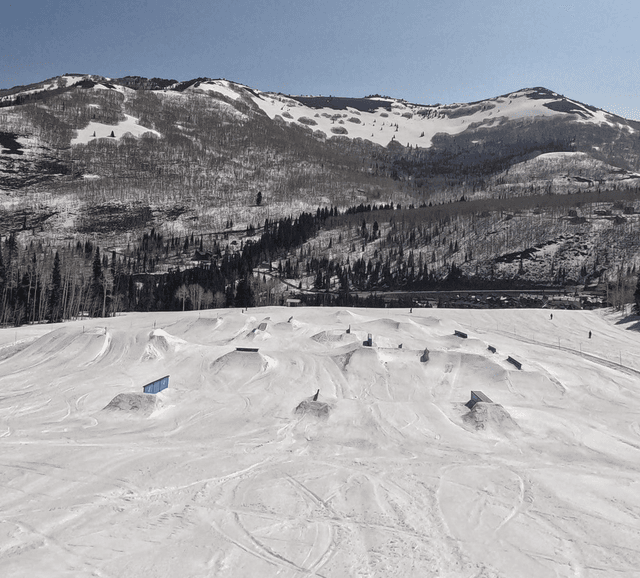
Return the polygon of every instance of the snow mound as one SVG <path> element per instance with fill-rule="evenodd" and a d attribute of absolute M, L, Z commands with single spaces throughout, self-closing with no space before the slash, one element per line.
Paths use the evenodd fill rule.
<path fill-rule="evenodd" d="M 411 319 L 416 324 L 428 327 L 437 327 L 442 326 L 441 320 L 435 317 L 430 316 L 426 317 L 417 317 L 415 320 Z"/>
<path fill-rule="evenodd" d="M 164 358 L 164 354 L 156 347 L 150 343 L 146 345 L 141 358 L 144 361 L 155 360 Z"/>
<path fill-rule="evenodd" d="M 462 417 L 463 422 L 468 430 L 475 431 L 484 431 L 495 434 L 508 434 L 520 429 L 515 421 L 502 405 L 493 403 L 477 402 L 469 412 Z"/>
<path fill-rule="evenodd" d="M 362 325 L 363 328 L 370 332 L 375 331 L 382 333 L 389 331 L 397 331 L 401 327 L 401 323 L 395 320 L 390 319 L 386 318 L 376 320 L 367 322 Z"/>
<path fill-rule="evenodd" d="M 32 367 L 55 360 L 56 363 L 71 363 L 81 365 L 96 361 L 104 355 L 110 343 L 111 337 L 103 327 L 81 329 L 79 326 L 69 326 L 56 329 L 32 342 L 19 355 L 19 359 L 24 360 L 25 364 Z"/>
<path fill-rule="evenodd" d="M 313 340 L 319 343 L 332 343 L 343 342 L 348 334 L 344 331 L 340 330 L 335 330 L 331 331 L 323 331 L 312 336 Z"/>
<path fill-rule="evenodd" d="M 379 365 L 380 361 L 377 348 L 373 347 L 362 347 L 355 350 L 349 360 L 348 365 L 348 370 L 353 371 L 368 369 L 372 365 Z"/>
<path fill-rule="evenodd" d="M 161 329 L 154 329 L 149 335 L 149 343 L 147 343 L 141 358 L 143 361 L 160 359 L 164 358 L 166 353 L 178 350 L 183 345 L 187 343 L 185 340 L 174 336 Z"/>
<path fill-rule="evenodd" d="M 218 317 L 215 318 L 204 317 L 196 319 L 192 322 L 186 331 L 209 330 L 214 330 L 219 328 L 223 324 L 223 319 Z"/>
<path fill-rule="evenodd" d="M 180 345 L 186 344 L 187 342 L 180 338 L 174 336 L 161 329 L 155 329 L 150 334 L 149 338 L 151 343 L 158 348 L 166 351 L 178 349 Z"/>
<path fill-rule="evenodd" d="M 270 332 L 265 329 L 261 329 L 258 327 L 254 329 L 244 337 L 248 341 L 265 341 L 271 339 L 272 335 Z"/>
<path fill-rule="evenodd" d="M 325 402 L 304 400 L 294 409 L 294 414 L 305 415 L 310 415 L 315 417 L 327 419 L 331 411 L 332 407 L 331 405 Z"/>
<path fill-rule="evenodd" d="M 149 417 L 154 411 L 162 406 L 162 400 L 156 394 L 136 393 L 122 393 L 115 396 L 107 406 L 102 411 L 116 412 L 122 415 L 135 415 L 143 417 Z"/>
<path fill-rule="evenodd" d="M 341 322 L 351 323 L 367 319 L 364 316 L 348 310 L 338 310 L 338 311 L 329 316 L 328 315 L 329 320 L 333 320 Z"/>
<path fill-rule="evenodd" d="M 343 371 L 352 373 L 356 373 L 361 370 L 366 374 L 370 373 L 371 368 L 379 365 L 379 360 L 377 350 L 370 348 L 358 348 L 348 350 L 343 354 L 335 357 L 334 360 Z"/>
<path fill-rule="evenodd" d="M 266 369 L 267 365 L 267 360 L 257 352 L 235 350 L 223 355 L 210 364 L 210 370 L 216 379 L 226 385 L 231 385 L 235 384 L 239 385 L 247 382 L 256 375 Z"/>

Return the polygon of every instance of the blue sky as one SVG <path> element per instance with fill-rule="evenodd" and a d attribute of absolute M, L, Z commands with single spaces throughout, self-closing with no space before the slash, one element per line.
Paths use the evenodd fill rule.
<path fill-rule="evenodd" d="M 97 74 L 112 77 L 135 75 L 186 80 L 198 77 L 227 78 L 262 90 L 296 94 L 356 96 L 378 93 L 425 104 L 463 102 L 483 99 L 526 87 L 543 86 L 580 101 L 629 117 L 640 119 L 640 4 L 635 0 L 560 0 L 556 1 L 438 0 L 335 0 L 4 0 L 0 25 L 0 88 L 32 83 L 68 72 Z"/>

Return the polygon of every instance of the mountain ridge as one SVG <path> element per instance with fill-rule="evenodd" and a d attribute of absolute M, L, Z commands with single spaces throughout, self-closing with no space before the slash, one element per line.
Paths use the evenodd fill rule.
<path fill-rule="evenodd" d="M 421 106 L 376 95 L 361 98 L 296 96 L 265 92 L 223 79 L 198 78 L 187 81 L 133 77 L 117 79 L 88 75 L 66 75 L 0 94 L 0 220 L 8 259 L 19 244 L 21 258 L 33 263 L 62 247 L 67 273 L 79 292 L 86 292 L 86 278 L 75 280 L 71 262 L 84 260 L 80 270 L 90 268 L 94 249 L 108 247 L 114 261 L 126 261 L 130 277 L 167 272 L 177 267 L 193 267 L 192 246 L 198 242 L 200 255 L 211 254 L 211 270 L 222 271 L 224 259 L 237 258 L 233 270 L 206 286 L 215 294 L 234 294 L 239 275 L 264 263 L 262 277 L 276 269 L 288 286 L 308 291 L 331 291 L 348 303 L 348 292 L 464 286 L 601 284 L 615 277 L 618 290 L 640 260 L 636 227 L 640 210 L 640 125 L 538 86 L 471 103 Z M 315 237 L 294 243 L 284 238 L 264 239 L 262 256 L 243 252 L 249 243 L 257 247 L 270 222 L 286 230 L 300 215 L 316 215 Z M 10 287 L 17 304 L 24 270 L 13 254 Z M 41 319 L 27 297 L 29 318 L 15 310 L 14 319 Z M 169 297 L 149 301 L 175 307 L 175 290 Z M 141 306 L 132 289 L 124 302 Z M 94 313 L 110 300 L 96 296 Z M 157 241 L 157 246 L 149 247 L 150 230 Z M 185 273 L 184 284 L 196 286 L 192 279 Z"/>
<path fill-rule="evenodd" d="M 470 106 L 495 100 L 525 94 L 532 99 L 560 99 L 572 102 L 586 108 L 592 112 L 601 111 L 611 116 L 627 121 L 639 123 L 639 122 L 567 97 L 543 86 L 528 87 L 486 98 L 468 102 L 457 102 L 442 104 L 415 103 L 399 97 L 383 96 L 377 94 L 360 97 L 348 96 L 287 94 L 281 92 L 263 91 L 242 83 L 221 78 L 202 77 L 181 81 L 156 77 L 129 76 L 114 78 L 99 75 L 83 73 L 66 73 L 62 75 L 27 85 L 20 85 L 0 90 L 0 106 L 10 106 L 16 103 L 8 104 L 5 97 L 36 92 L 38 87 L 43 91 L 52 90 L 54 82 L 59 83 L 61 79 L 79 79 L 70 86 L 79 84 L 83 82 L 104 83 L 124 86 L 136 90 L 158 90 L 183 91 L 195 85 L 221 82 L 228 83 L 236 87 L 250 91 L 254 94 L 277 95 L 301 101 L 313 99 L 324 100 L 334 103 L 341 100 L 352 100 L 356 101 L 371 100 L 401 103 L 411 107 L 434 108 L 446 108 L 462 106 Z M 44 83 L 51 83 L 47 87 Z"/>
<path fill-rule="evenodd" d="M 586 152 L 597 159 L 630 171 L 640 169 L 639 123 L 573 100 L 543 87 L 528 88 L 470 103 L 423 105 L 409 103 L 405 100 L 373 95 L 367 97 L 299 96 L 262 91 L 224 79 L 199 78 L 186 81 L 131 76 L 115 79 L 94 75 L 69 74 L 30 85 L 0 91 L 0 129 L 2 142 L 11 144 L 0 149 L 0 169 L 22 152 L 17 140 L 35 134 L 44 149 L 58 150 L 58 164 L 68 168 L 60 174 L 73 174 L 77 169 L 66 150 L 71 146 L 87 145 L 94 139 L 111 137 L 119 141 L 127 132 L 137 138 L 149 133 L 168 140 L 172 131 L 178 139 L 188 138 L 204 147 L 208 138 L 199 131 L 208 121 L 220 126 L 257 122 L 258 117 L 268 119 L 269 125 L 258 130 L 274 132 L 278 127 L 306 133 L 292 138 L 311 137 L 344 154 L 344 148 L 356 148 L 355 154 L 366 159 L 370 169 L 380 174 L 379 155 L 386 156 L 384 172 L 396 180 L 418 179 L 422 169 L 406 172 L 396 161 L 398 156 L 408 156 L 397 147 L 432 149 L 429 172 L 437 174 L 448 171 L 454 176 L 465 172 L 468 165 L 475 174 L 482 161 L 482 151 L 491 140 L 489 156 L 506 159 L 501 165 L 509 164 L 515 150 L 525 154 L 540 149 Z M 450 167 L 438 155 L 444 148 L 446 157 L 463 155 L 462 161 Z M 188 104 L 179 95 L 190 98 L 189 106 L 198 108 L 198 122 L 182 108 Z M 14 172 L 4 179 L 0 172 L 0 190 Z M 184 114 L 189 125 L 176 119 Z M 166 110 L 173 118 L 159 118 Z M 129 128 L 117 126 L 129 119 Z M 64 113 L 69 106 L 76 114 Z M 529 146 L 520 146 L 525 142 L 535 141 Z M 38 111 L 23 109 L 25 104 Z M 169 98 L 174 102 L 158 103 Z M 17 173 L 28 173 L 27 167 Z"/>

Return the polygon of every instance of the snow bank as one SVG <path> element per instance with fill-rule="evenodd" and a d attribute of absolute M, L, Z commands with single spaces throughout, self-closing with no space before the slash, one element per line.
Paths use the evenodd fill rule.
<path fill-rule="evenodd" d="M 135 393 L 120 393 L 112 399 L 103 411 L 116 413 L 120 415 L 145 417 L 149 417 L 151 414 L 162 406 L 162 402 L 157 394 Z"/>
<path fill-rule="evenodd" d="M 463 423 L 473 431 L 486 431 L 484 432 L 500 435 L 506 435 L 511 433 L 518 429 L 517 424 L 506 410 L 499 404 L 477 402 L 469 412 L 462 416 Z"/>

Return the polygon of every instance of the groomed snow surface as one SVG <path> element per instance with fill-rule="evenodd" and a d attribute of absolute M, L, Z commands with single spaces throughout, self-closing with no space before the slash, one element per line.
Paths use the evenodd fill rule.
<path fill-rule="evenodd" d="M 640 333 L 601 313 L 533 310 L 389 310 L 301 308 L 264 308 L 180 313 L 127 314 L 111 318 L 0 330 L 0 576 L 13 577 L 324 577 L 638 577 L 640 559 L 640 367 L 619 353 L 640 350 Z M 142 385 L 170 374 L 169 388 L 156 395 L 142 394 Z M 496 403 L 465 408 L 471 390 L 480 390 Z M 521 371 L 507 361 L 508 355 L 523 363 Z M 372 333 L 373 347 L 362 346 Z M 429 360 L 420 361 L 426 346 Z"/>

